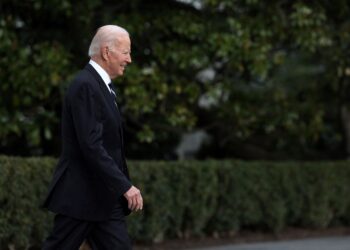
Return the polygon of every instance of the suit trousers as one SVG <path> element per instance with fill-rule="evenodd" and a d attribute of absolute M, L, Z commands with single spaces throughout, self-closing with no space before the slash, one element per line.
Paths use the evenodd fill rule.
<path fill-rule="evenodd" d="M 78 250 L 83 241 L 86 240 L 93 250 L 130 250 L 132 249 L 126 226 L 125 218 L 122 207 L 119 206 L 114 209 L 112 217 L 106 221 L 85 221 L 72 218 L 64 215 L 58 214 L 55 216 L 53 229 L 51 233 L 44 243 L 42 250 Z"/>

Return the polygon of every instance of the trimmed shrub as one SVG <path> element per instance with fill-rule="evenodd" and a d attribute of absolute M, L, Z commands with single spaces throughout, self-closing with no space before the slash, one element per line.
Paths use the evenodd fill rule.
<path fill-rule="evenodd" d="M 38 208 L 46 194 L 55 160 L 51 158 L 31 158 L 9 157 L 0 157 L 0 245 L 0 249 L 7 249 L 13 247 L 12 249 L 26 249 L 32 246 L 39 245 L 51 227 L 52 221 L 52 215 Z"/>
<path fill-rule="evenodd" d="M 145 203 L 143 212 L 133 214 L 128 217 L 128 226 L 132 238 L 137 241 L 157 242 L 171 238 L 185 238 L 193 236 L 205 236 L 219 233 L 236 232 L 243 229 L 262 230 L 278 232 L 288 226 L 314 228 L 326 228 L 334 225 L 345 226 L 350 225 L 350 196 L 349 198 L 350 168 L 349 162 L 272 162 L 212 161 L 180 161 L 176 162 L 136 161 L 128 162 L 134 185 L 141 189 Z M 24 158 L 0 156 L 0 249 L 6 249 L 11 246 L 17 249 L 38 249 L 43 239 L 47 235 L 52 224 L 52 214 L 38 208 L 45 197 L 56 159 L 50 158 Z"/>

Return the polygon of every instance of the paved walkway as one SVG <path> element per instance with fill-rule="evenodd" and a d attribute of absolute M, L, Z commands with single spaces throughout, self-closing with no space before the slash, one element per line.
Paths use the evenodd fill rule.
<path fill-rule="evenodd" d="M 343 237 L 334 237 L 320 238 L 297 240 L 293 240 L 273 242 L 268 242 L 245 244 L 236 244 L 223 246 L 203 248 L 195 248 L 190 250 L 350 250 L 350 236 L 345 236 Z"/>

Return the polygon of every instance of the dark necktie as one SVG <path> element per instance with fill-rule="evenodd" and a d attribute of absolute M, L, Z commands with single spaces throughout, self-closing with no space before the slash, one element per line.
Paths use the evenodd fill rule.
<path fill-rule="evenodd" d="M 114 87 L 115 86 L 111 83 L 108 84 L 109 88 L 110 87 L 112 98 L 113 96 L 113 100 L 116 106 L 117 107 L 118 107 L 116 99 L 116 95 Z"/>

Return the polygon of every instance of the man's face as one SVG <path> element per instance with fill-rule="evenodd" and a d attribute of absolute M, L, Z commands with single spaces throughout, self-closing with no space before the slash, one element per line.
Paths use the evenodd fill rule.
<path fill-rule="evenodd" d="M 119 76 L 122 76 L 127 65 L 127 64 L 131 63 L 131 44 L 130 39 L 128 35 L 121 35 L 118 39 L 117 45 L 109 50 L 109 59 L 107 63 L 107 67 L 108 67 L 107 71 L 112 79 L 113 79 Z"/>

